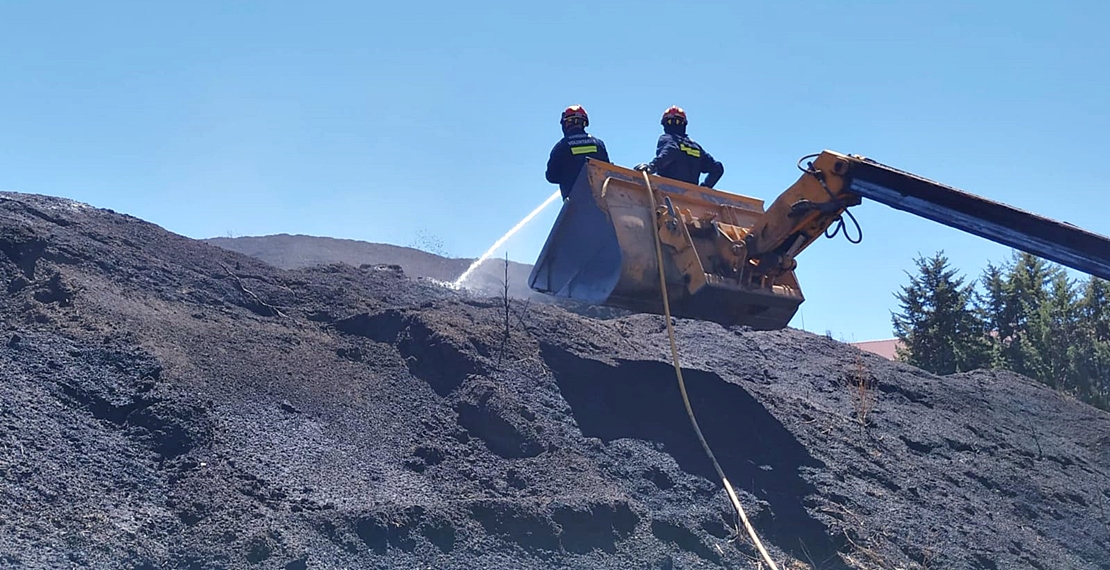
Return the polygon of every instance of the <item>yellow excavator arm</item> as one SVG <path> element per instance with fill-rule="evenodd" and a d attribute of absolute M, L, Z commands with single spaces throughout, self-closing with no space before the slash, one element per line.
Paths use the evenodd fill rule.
<path fill-rule="evenodd" d="M 803 175 L 765 210 L 761 200 L 655 176 L 649 178 L 656 199 L 651 199 L 642 173 L 596 160 L 588 160 L 560 213 L 530 275 L 530 286 L 537 291 L 590 303 L 660 314 L 663 310 L 653 232 L 657 226 L 664 251 L 663 265 L 672 315 L 760 329 L 785 328 L 804 299 L 794 272 L 799 254 L 836 224 L 835 235 L 852 215 L 848 208 L 870 199 L 1057 262 L 1103 278 L 1110 278 L 1110 239 L 1067 224 L 1051 220 L 877 163 L 870 159 L 826 150 L 798 161 Z"/>
<path fill-rule="evenodd" d="M 845 177 L 848 164 L 829 153 L 823 153 L 802 177 L 778 197 L 752 227 L 746 241 L 748 261 L 768 273 L 796 268 L 795 257 L 827 231 L 833 223 L 841 223 L 842 216 L 848 208 L 862 203 L 860 196 L 848 192 L 849 183 Z"/>

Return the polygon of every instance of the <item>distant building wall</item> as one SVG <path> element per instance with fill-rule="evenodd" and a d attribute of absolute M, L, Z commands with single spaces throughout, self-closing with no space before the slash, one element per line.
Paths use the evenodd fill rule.
<path fill-rule="evenodd" d="M 887 339 L 885 340 L 879 340 L 850 343 L 854 346 L 861 349 L 878 355 L 891 360 L 896 360 L 896 348 L 901 345 L 898 339 Z"/>

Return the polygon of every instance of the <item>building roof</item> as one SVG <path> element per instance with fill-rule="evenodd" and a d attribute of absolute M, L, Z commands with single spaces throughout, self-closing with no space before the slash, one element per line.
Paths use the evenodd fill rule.
<path fill-rule="evenodd" d="M 878 340 L 849 343 L 854 346 L 861 349 L 878 355 L 891 360 L 896 360 L 896 348 L 901 345 L 898 339 L 894 338 L 892 339 Z"/>

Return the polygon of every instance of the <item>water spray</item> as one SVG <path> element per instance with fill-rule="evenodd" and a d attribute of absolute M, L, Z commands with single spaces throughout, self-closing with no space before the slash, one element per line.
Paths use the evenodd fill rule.
<path fill-rule="evenodd" d="M 519 222 L 500 238 L 480 257 L 469 266 L 465 272 L 461 275 L 449 286 L 454 289 L 460 289 L 462 284 L 478 266 L 491 256 L 500 247 L 510 238 L 550 204 L 560 197 L 560 191 L 556 190 L 552 195 Z"/>

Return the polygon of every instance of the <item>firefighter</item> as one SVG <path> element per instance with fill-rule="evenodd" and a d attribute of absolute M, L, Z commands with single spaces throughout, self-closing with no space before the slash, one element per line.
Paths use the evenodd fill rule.
<path fill-rule="evenodd" d="M 602 140 L 587 133 L 584 128 L 589 125 L 588 116 L 584 108 L 579 105 L 573 105 L 566 108 L 561 115 L 560 122 L 564 136 L 552 149 L 547 165 L 546 174 L 547 181 L 553 184 L 558 184 L 564 201 L 568 198 L 572 188 L 587 158 L 609 162 L 609 156 Z"/>
<path fill-rule="evenodd" d="M 661 121 L 664 132 L 658 139 L 656 157 L 649 163 L 643 163 L 637 166 L 636 170 L 644 171 L 693 184 L 698 184 L 701 173 L 708 173 L 705 179 L 699 185 L 712 188 L 723 175 L 724 169 L 723 164 L 712 157 L 705 149 L 686 134 L 687 118 L 684 110 L 676 106 L 671 106 L 663 114 Z"/>

